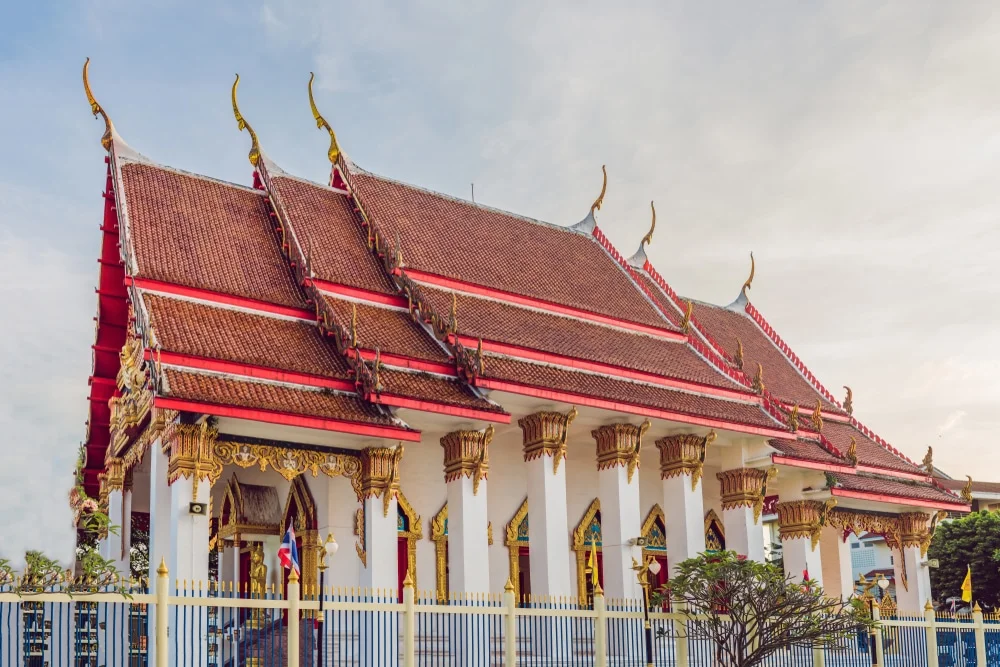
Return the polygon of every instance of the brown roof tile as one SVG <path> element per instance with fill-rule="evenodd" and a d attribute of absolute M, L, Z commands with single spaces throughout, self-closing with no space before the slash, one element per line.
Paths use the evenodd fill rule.
<path fill-rule="evenodd" d="M 265 197 L 248 189 L 145 164 L 128 163 L 122 167 L 122 178 L 131 236 L 138 267 L 138 276 L 287 306 L 304 307 L 303 297 L 283 256 L 268 217 Z"/>
<path fill-rule="evenodd" d="M 808 440 L 787 438 L 789 439 L 771 439 L 769 444 L 783 454 L 793 458 L 839 465 L 847 465 L 846 461 L 838 458 L 826 450 L 817 442 Z"/>
<path fill-rule="evenodd" d="M 381 351 L 422 360 L 438 362 L 448 362 L 450 357 L 431 335 L 416 324 L 407 312 L 363 303 L 349 301 L 324 294 L 325 301 L 334 309 L 341 325 L 350 330 L 353 305 L 357 310 L 357 334 L 359 347 L 366 349 L 379 348 Z"/>
<path fill-rule="evenodd" d="M 422 401 L 451 405 L 499 414 L 505 412 L 501 407 L 477 396 L 470 389 L 457 379 L 453 380 L 425 373 L 383 369 L 380 375 L 384 388 L 383 392 Z"/>
<path fill-rule="evenodd" d="M 839 487 L 846 490 L 931 501 L 962 504 L 961 500 L 953 495 L 926 482 L 912 481 L 861 473 L 854 475 L 838 473 L 832 473 L 836 479 Z"/>
<path fill-rule="evenodd" d="M 845 453 L 849 450 L 852 436 L 857 444 L 857 454 L 860 464 L 880 467 L 914 473 L 922 472 L 919 467 L 894 454 L 869 438 L 852 425 L 827 419 L 824 424 L 822 433 L 837 449 Z"/>
<path fill-rule="evenodd" d="M 145 293 L 143 299 L 151 315 L 157 339 L 164 351 L 288 371 L 345 379 L 349 377 L 347 364 L 336 352 L 332 344 L 324 341 L 317 327 L 313 324 L 253 314 L 226 308 L 221 308 Z"/>
<path fill-rule="evenodd" d="M 291 178 L 276 177 L 271 179 L 272 191 L 277 203 L 287 215 L 286 219 L 309 258 L 311 267 L 317 278 L 357 288 L 388 294 L 396 294 L 396 289 L 366 244 L 366 237 L 353 210 L 353 203 L 349 197 L 318 185 Z"/>
<path fill-rule="evenodd" d="M 456 312 L 460 334 L 473 337 L 645 372 L 706 385 L 736 390 L 746 390 L 711 367 L 685 343 L 666 340 L 547 313 L 493 300 L 463 295 L 456 295 Z M 444 315 L 450 312 L 452 293 L 421 285 L 421 291 L 437 313 Z"/>
<path fill-rule="evenodd" d="M 395 182 L 364 172 L 352 174 L 350 180 L 366 212 L 390 240 L 399 236 L 404 260 L 407 266 L 439 275 L 613 317 L 658 327 L 667 326 L 661 315 L 604 249 L 591 237 Z"/>
<path fill-rule="evenodd" d="M 978 492 L 987 493 L 1000 493 L 1000 483 L 996 482 L 974 481 L 970 490 L 974 493 Z M 946 488 L 955 491 L 960 491 L 966 486 L 967 480 L 935 478 L 937 482 Z"/>
<path fill-rule="evenodd" d="M 540 364 L 524 362 L 508 358 L 487 355 L 484 377 L 535 387 L 545 388 L 638 406 L 648 407 L 765 428 L 781 428 L 756 405 L 701 396 L 679 391 L 615 379 L 590 373 L 577 372 Z"/>
<path fill-rule="evenodd" d="M 172 369 L 164 369 L 168 397 L 211 404 L 263 410 L 345 421 L 390 426 L 395 422 L 375 406 L 365 402 L 360 397 L 327 391 L 299 389 L 267 383 L 237 380 L 216 375 L 183 372 Z"/>

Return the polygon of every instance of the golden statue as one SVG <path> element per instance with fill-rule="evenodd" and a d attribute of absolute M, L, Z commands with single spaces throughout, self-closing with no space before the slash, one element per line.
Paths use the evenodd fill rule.
<path fill-rule="evenodd" d="M 250 592 L 252 597 L 263 597 L 266 589 L 268 569 L 264 561 L 263 546 L 260 542 L 251 547 L 250 556 Z"/>

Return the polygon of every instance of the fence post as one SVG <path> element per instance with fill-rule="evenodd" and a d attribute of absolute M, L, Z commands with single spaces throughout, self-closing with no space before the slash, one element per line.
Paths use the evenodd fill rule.
<path fill-rule="evenodd" d="M 675 617 L 673 621 L 675 640 L 675 663 L 676 667 L 688 667 L 689 663 L 688 654 L 688 643 L 686 619 L 681 615 L 679 619 Z M 677 600 L 674 605 L 677 614 L 681 614 L 686 611 L 686 604 Z"/>
<path fill-rule="evenodd" d="M 299 577 L 294 569 L 290 571 L 287 586 L 287 601 L 288 605 L 287 626 L 287 667 L 299 667 L 300 661 L 299 647 L 300 641 L 300 623 L 299 619 L 300 609 L 300 588 Z"/>
<path fill-rule="evenodd" d="M 814 646 L 812 651 L 813 659 L 813 667 L 825 667 L 825 652 L 823 646 Z"/>
<path fill-rule="evenodd" d="M 403 582 L 403 603 L 404 607 L 403 616 L 403 667 L 415 667 L 415 598 L 414 585 L 411 572 L 408 570 Z"/>
<path fill-rule="evenodd" d="M 937 644 L 936 625 L 935 627 L 936 615 L 932 603 L 928 600 L 924 609 L 924 618 L 926 626 L 926 641 L 929 667 L 937 667 L 939 653 Z"/>
<path fill-rule="evenodd" d="M 506 609 L 505 622 L 505 647 L 504 651 L 505 655 L 504 663 L 505 667 L 516 667 L 517 661 L 517 608 L 515 594 L 515 590 L 512 581 L 508 579 L 504 591 L 504 604 Z"/>
<path fill-rule="evenodd" d="M 872 633 L 874 640 L 874 665 L 881 667 L 885 666 L 884 657 L 882 629 L 880 625 L 880 608 L 877 601 L 872 601 L 872 619 L 876 622 L 876 626 L 872 629 Z"/>
<path fill-rule="evenodd" d="M 161 558 L 161 562 L 157 570 L 156 589 L 155 593 L 156 597 L 155 632 L 156 639 L 155 652 L 155 667 L 168 667 L 169 646 L 168 641 L 168 619 L 169 615 L 168 580 L 168 570 L 165 560 Z"/>
<path fill-rule="evenodd" d="M 605 599 L 600 585 L 595 581 L 593 596 L 593 608 L 595 613 L 594 626 L 594 639 L 595 667 L 607 667 L 607 623 Z"/>
<path fill-rule="evenodd" d="M 973 609 L 973 616 L 975 632 L 975 640 L 977 656 L 977 665 L 986 665 L 986 655 L 985 630 L 982 610 L 977 601 Z"/>

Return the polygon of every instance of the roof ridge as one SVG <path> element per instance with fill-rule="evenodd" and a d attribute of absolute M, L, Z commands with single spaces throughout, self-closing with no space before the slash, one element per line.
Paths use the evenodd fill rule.
<path fill-rule="evenodd" d="M 197 173 L 155 162 L 147 159 L 139 160 L 125 156 L 119 156 L 122 169 L 130 165 L 138 165 L 150 167 L 178 175 L 195 179 L 231 188 L 260 196 L 267 196 L 264 192 L 251 186 L 235 183 L 206 175 Z"/>

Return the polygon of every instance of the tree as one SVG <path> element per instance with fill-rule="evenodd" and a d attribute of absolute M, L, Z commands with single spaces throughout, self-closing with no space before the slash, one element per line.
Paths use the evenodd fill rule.
<path fill-rule="evenodd" d="M 1000 513 L 981 511 L 954 520 L 943 522 L 937 527 L 927 557 L 939 560 L 939 568 L 930 570 L 932 590 L 937 600 L 944 601 L 949 597 L 961 597 L 961 585 L 965 578 L 968 568 L 972 570 L 974 599 L 981 605 L 996 609 L 1000 604 L 1000 532 Z"/>
<path fill-rule="evenodd" d="M 714 664 L 724 667 L 750 667 L 764 664 L 771 656 L 789 647 L 823 647 L 839 645 L 843 639 L 856 636 L 859 631 L 867 633 L 874 624 L 861 600 L 846 601 L 826 597 L 814 582 L 795 583 L 773 564 L 751 561 L 730 551 L 706 554 L 681 562 L 674 577 L 654 598 L 654 603 L 670 597 L 683 604 L 677 612 L 688 617 L 688 638 L 712 641 L 716 647 Z"/>

